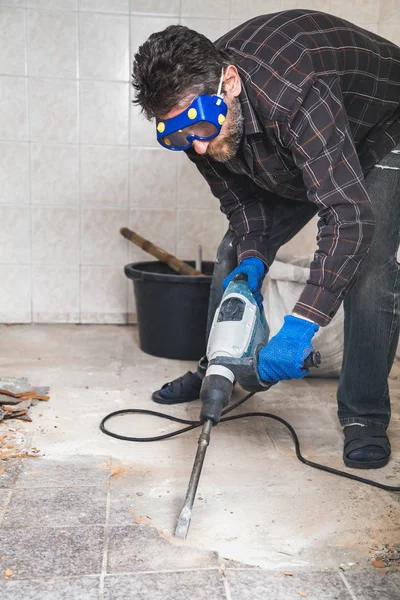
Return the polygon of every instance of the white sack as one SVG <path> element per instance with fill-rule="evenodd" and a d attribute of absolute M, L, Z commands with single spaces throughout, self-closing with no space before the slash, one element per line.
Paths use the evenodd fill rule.
<path fill-rule="evenodd" d="M 266 283 L 264 291 L 264 307 L 267 320 L 270 330 L 270 337 L 274 336 L 283 325 L 284 316 L 292 313 L 294 307 L 309 277 L 309 267 L 313 257 L 286 258 L 274 261 L 266 278 Z M 338 377 L 341 369 L 344 339 L 343 330 L 344 316 L 342 305 L 329 325 L 320 328 L 313 338 L 312 343 L 315 349 L 320 351 L 323 364 L 318 368 L 310 369 L 310 376 L 317 377 Z"/>

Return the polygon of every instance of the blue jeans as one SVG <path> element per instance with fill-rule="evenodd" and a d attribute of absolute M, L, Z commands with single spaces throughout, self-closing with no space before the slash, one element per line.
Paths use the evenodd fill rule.
<path fill-rule="evenodd" d="M 388 385 L 388 377 L 395 357 L 399 334 L 399 317 L 400 279 L 397 259 L 400 231 L 400 153 L 389 153 L 365 177 L 365 185 L 374 208 L 376 227 L 372 248 L 362 264 L 359 276 L 344 300 L 344 356 L 337 394 L 339 419 L 341 424 L 358 423 L 388 427 L 390 419 L 390 401 Z M 317 207 L 311 203 L 287 200 L 272 194 L 266 200 L 274 206 L 271 234 L 268 244 L 268 262 L 271 266 L 279 248 L 296 235 L 317 212 Z M 232 244 L 234 234 L 229 229 L 218 248 L 210 294 L 207 329 L 208 336 L 215 311 L 222 298 L 222 281 L 237 265 L 236 251 Z M 395 149 L 400 152 L 400 145 Z"/>

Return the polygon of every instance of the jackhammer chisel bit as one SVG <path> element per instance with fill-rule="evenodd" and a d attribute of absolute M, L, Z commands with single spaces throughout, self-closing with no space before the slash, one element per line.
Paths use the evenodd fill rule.
<path fill-rule="evenodd" d="M 192 510 L 204 460 L 206 451 L 210 441 L 210 435 L 212 427 L 220 422 L 223 409 L 228 405 L 232 392 L 234 378 L 232 372 L 229 376 L 222 377 L 208 368 L 207 371 L 208 375 L 203 381 L 200 393 L 200 398 L 202 405 L 200 419 L 203 424 L 202 431 L 199 437 L 197 451 L 188 487 L 184 505 L 179 518 L 175 533 L 176 537 L 185 539 L 189 529 L 192 514 Z M 228 374 L 228 369 L 222 367 L 222 372 Z M 221 369 L 217 369 L 218 374 Z"/>
<path fill-rule="evenodd" d="M 206 451 L 210 440 L 210 434 L 213 424 L 212 420 L 207 420 L 204 424 L 198 442 L 198 447 L 191 475 L 183 508 L 180 514 L 175 532 L 175 536 L 179 538 L 185 539 L 188 533 L 192 515 L 192 510 L 204 460 Z"/>

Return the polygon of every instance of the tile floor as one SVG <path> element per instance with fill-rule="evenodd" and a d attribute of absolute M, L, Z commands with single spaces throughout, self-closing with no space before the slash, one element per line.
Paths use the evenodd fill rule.
<path fill-rule="evenodd" d="M 151 357 L 139 351 L 135 326 L 36 325 L 0 327 L 2 353 L 0 376 L 27 376 L 32 384 L 51 386 L 51 400 L 32 409 L 33 423 L 14 421 L 0 423 L 0 439 L 9 454 L 41 454 L 38 458 L 0 460 L 0 521 L 0 599 L 5 600 L 189 600 L 296 600 L 303 597 L 309 600 L 392 600 L 400 598 L 400 572 L 373 568 L 373 558 L 386 545 L 400 542 L 400 497 L 308 468 L 296 460 L 290 437 L 279 422 L 250 418 L 220 425 L 212 433 L 187 541 L 173 538 L 174 527 L 182 505 L 197 445 L 198 430 L 163 442 L 143 444 L 117 440 L 100 433 L 99 422 L 106 413 L 122 408 L 158 408 L 149 401 L 152 390 L 195 364 Z M 306 379 L 300 382 L 284 382 L 265 394 L 255 396 L 238 411 L 266 410 L 287 419 L 297 430 L 306 457 L 341 469 L 342 434 L 335 417 L 335 380 Z M 386 468 L 369 476 L 392 485 L 400 484 L 400 380 L 397 365 L 391 376 L 393 408 L 391 431 L 394 458 Z M 174 428 L 172 424 L 145 416 L 116 418 L 109 427 L 125 435 L 159 435 Z M 167 408 L 165 412 L 196 420 L 200 402 Z"/>

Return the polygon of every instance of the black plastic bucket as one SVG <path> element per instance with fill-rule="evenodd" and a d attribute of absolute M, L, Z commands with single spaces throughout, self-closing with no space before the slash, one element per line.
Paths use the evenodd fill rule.
<path fill-rule="evenodd" d="M 206 328 L 208 304 L 214 262 L 202 261 L 202 271 L 206 277 L 198 277 L 178 274 L 165 264 L 158 261 L 131 263 L 125 266 L 125 274 L 133 283 L 137 311 L 140 349 L 153 356 L 185 360 L 197 360 L 205 354 L 206 346 Z M 190 265 L 194 267 L 194 261 L 185 261 Z"/>

